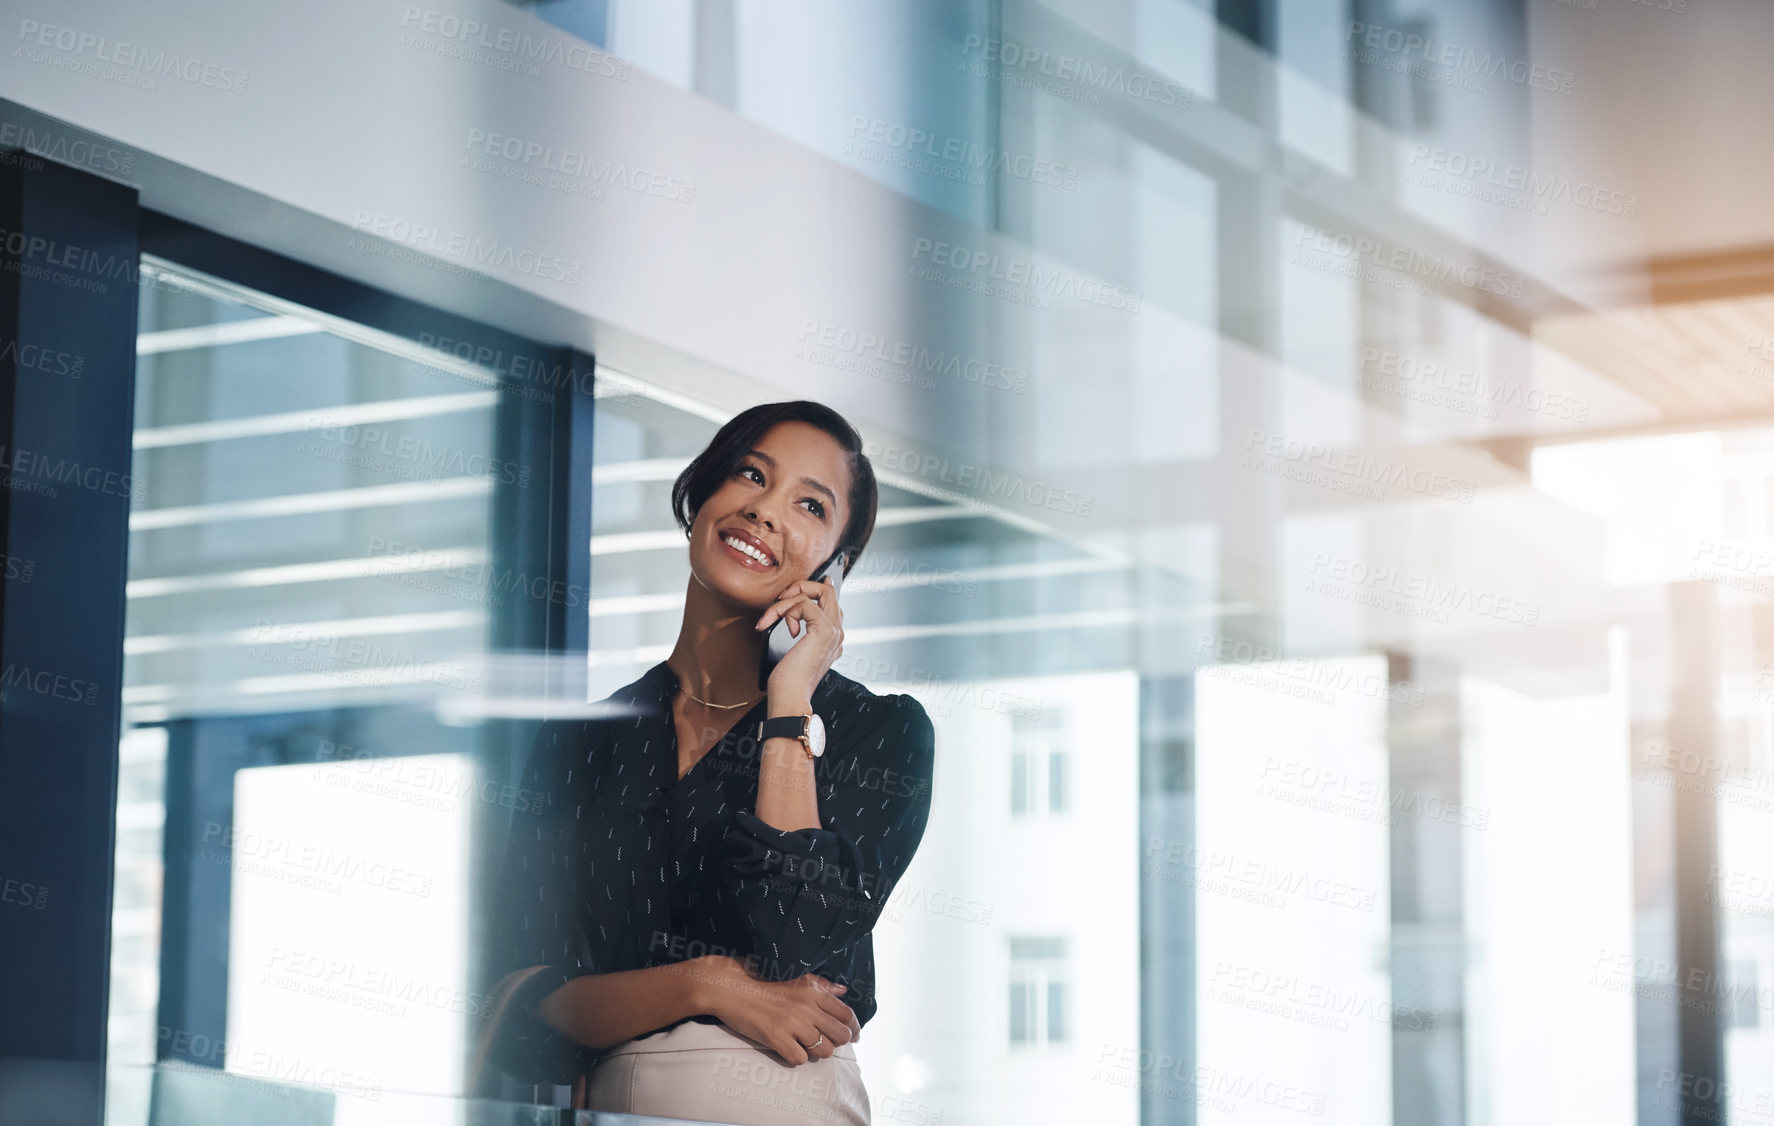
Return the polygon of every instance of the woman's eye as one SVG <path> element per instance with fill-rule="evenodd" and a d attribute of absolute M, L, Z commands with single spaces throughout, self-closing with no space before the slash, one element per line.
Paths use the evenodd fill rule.
<path fill-rule="evenodd" d="M 765 484 L 764 474 L 761 469 L 754 465 L 746 464 L 741 466 L 735 471 L 735 475 L 745 477 L 761 485 Z M 826 514 L 826 507 L 819 499 L 811 497 L 803 498 L 805 503 L 811 506 L 809 511 L 818 518 L 824 519 Z"/>

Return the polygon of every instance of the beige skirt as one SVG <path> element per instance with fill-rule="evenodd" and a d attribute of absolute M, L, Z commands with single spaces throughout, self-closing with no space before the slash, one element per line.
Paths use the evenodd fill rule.
<path fill-rule="evenodd" d="M 788 1067 L 773 1050 L 720 1024 L 686 1021 L 677 1026 L 618 1044 L 600 1058 L 590 1074 L 587 1093 L 589 1109 L 602 1112 L 661 1116 L 749 1126 L 869 1126 L 870 1106 L 852 1043 L 839 1046 L 829 1058 Z"/>

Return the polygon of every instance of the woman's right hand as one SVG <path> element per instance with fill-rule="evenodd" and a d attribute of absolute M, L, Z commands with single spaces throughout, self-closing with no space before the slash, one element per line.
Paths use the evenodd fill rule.
<path fill-rule="evenodd" d="M 717 1017 L 737 1033 L 767 1045 L 792 1067 L 831 1056 L 838 1046 L 855 1040 L 861 1027 L 852 1009 L 839 998 L 848 989 L 812 973 L 778 983 L 753 976 L 743 961 L 728 955 L 710 955 L 696 959 L 702 1010 Z"/>

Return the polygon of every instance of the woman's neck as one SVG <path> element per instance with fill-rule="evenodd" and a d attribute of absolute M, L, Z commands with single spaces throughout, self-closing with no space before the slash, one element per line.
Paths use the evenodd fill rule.
<path fill-rule="evenodd" d="M 762 612 L 735 606 L 713 595 L 692 576 L 688 584 L 684 616 L 677 641 L 666 663 L 677 676 L 681 686 L 703 700 L 715 704 L 734 704 L 755 699 L 760 695 L 756 687 L 763 640 L 754 627 Z"/>

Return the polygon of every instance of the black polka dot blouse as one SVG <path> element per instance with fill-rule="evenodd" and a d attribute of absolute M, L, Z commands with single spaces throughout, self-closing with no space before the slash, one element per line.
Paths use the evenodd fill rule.
<path fill-rule="evenodd" d="M 877 1009 L 871 931 L 885 902 L 916 852 L 928 822 L 934 762 L 934 731 L 924 708 L 909 694 L 878 695 L 832 669 L 824 676 L 810 701 L 826 726 L 827 746 L 814 768 L 820 828 L 779 831 L 754 815 L 765 701 L 756 703 L 681 779 L 671 703 L 679 681 L 663 661 L 606 699 L 618 715 L 543 723 L 526 769 L 524 787 L 543 798 L 532 815 L 517 813 L 498 875 L 491 935 L 500 971 L 545 965 L 514 994 L 492 1058 L 519 1082 L 569 1084 L 603 1054 L 555 1032 L 533 1014 L 542 999 L 573 977 L 668 964 L 715 953 L 739 956 L 772 981 L 815 973 L 849 987 L 843 998 L 865 1026 Z M 689 1019 L 715 1024 L 718 1018 L 703 1013 Z"/>

